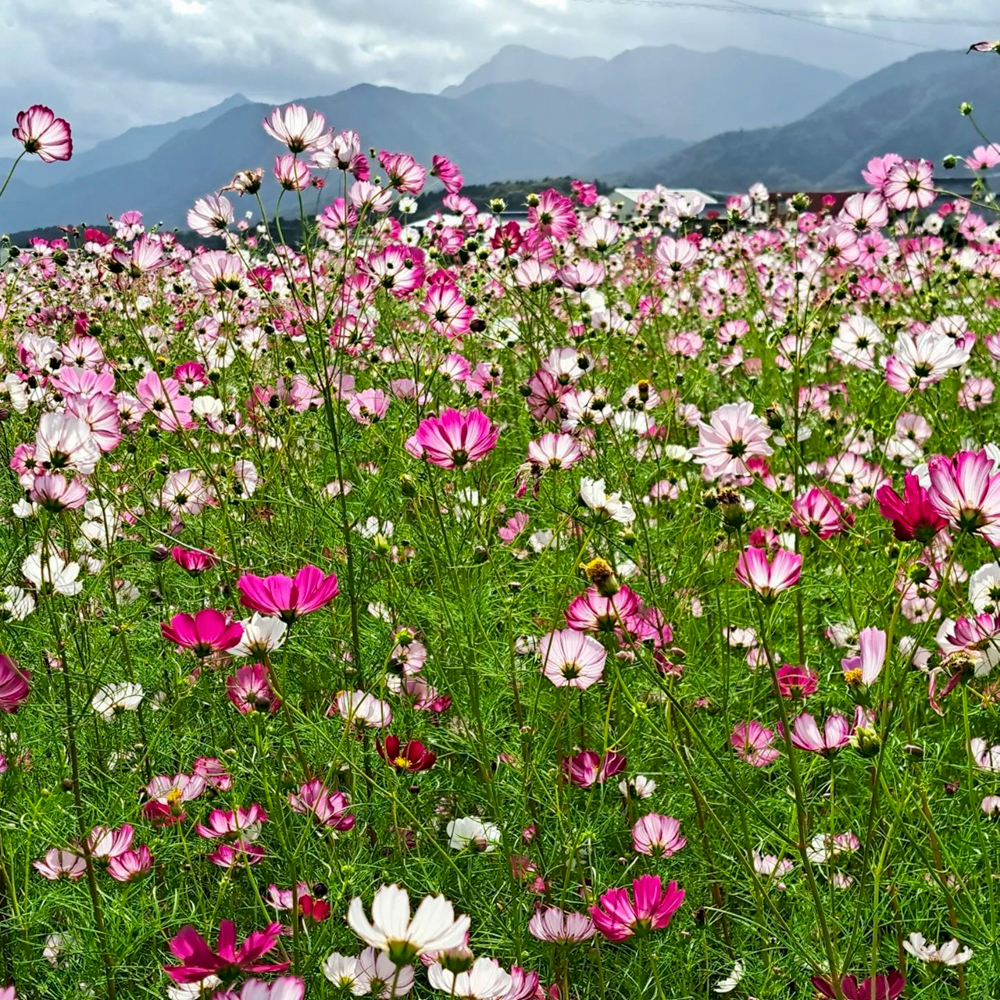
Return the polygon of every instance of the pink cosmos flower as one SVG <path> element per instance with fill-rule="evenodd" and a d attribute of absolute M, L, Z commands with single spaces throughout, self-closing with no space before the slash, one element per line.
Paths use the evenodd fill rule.
<path fill-rule="evenodd" d="M 288 153 L 275 158 L 273 172 L 276 179 L 284 190 L 301 191 L 308 186 L 312 176 L 306 163 L 298 158 L 292 153 Z"/>
<path fill-rule="evenodd" d="M 967 379 L 961 386 L 958 393 L 958 404 L 963 408 L 973 411 L 984 408 L 992 402 L 995 385 L 989 378 L 981 377 Z"/>
<path fill-rule="evenodd" d="M 153 858 L 147 846 L 143 845 L 136 850 L 129 850 L 109 860 L 107 870 L 110 877 L 117 881 L 122 883 L 135 881 L 145 876 L 151 870 Z"/>
<path fill-rule="evenodd" d="M 841 660 L 846 683 L 869 687 L 880 675 L 885 662 L 887 650 L 887 637 L 883 630 L 870 627 L 860 631 L 858 635 L 859 655 Z"/>
<path fill-rule="evenodd" d="M 584 913 L 564 911 L 556 907 L 542 906 L 532 916 L 528 924 L 529 933 L 538 940 L 549 943 L 566 944 L 577 943 L 587 940 L 597 932 L 591 917 Z"/>
<path fill-rule="evenodd" d="M 262 846 L 239 839 L 232 842 L 223 843 L 217 846 L 214 851 L 206 855 L 206 860 L 219 867 L 229 869 L 240 868 L 240 869 L 260 863 L 266 855 L 266 850 Z"/>
<path fill-rule="evenodd" d="M 212 568 L 218 563 L 218 559 L 212 549 L 189 549 L 174 545 L 171 550 L 171 557 L 174 562 L 183 569 L 192 574 L 197 574 Z"/>
<path fill-rule="evenodd" d="M 89 853 L 94 858 L 100 860 L 109 860 L 123 854 L 131 848 L 134 832 L 133 826 L 124 823 L 119 829 L 113 829 L 102 826 L 94 827 L 86 840 L 85 853 Z"/>
<path fill-rule="evenodd" d="M 314 779 L 300 786 L 298 793 L 289 793 L 288 800 L 291 809 L 299 814 L 312 816 L 320 825 L 339 831 L 351 830 L 355 823 L 355 816 L 345 813 L 350 803 L 346 795 L 340 792 L 331 792 L 319 779 Z"/>
<path fill-rule="evenodd" d="M 21 668 L 13 658 L 0 653 L 0 711 L 7 713 L 14 713 L 27 698 L 30 690 L 29 683 L 31 676 L 30 672 Z"/>
<path fill-rule="evenodd" d="M 538 234 L 558 240 L 565 239 L 573 233 L 577 226 L 577 217 L 571 200 L 554 189 L 549 188 L 537 196 L 537 203 L 529 206 L 528 221 Z"/>
<path fill-rule="evenodd" d="M 803 665 L 794 665 L 784 664 L 775 671 L 775 678 L 779 694 L 785 698 L 804 699 L 817 691 L 819 678 L 817 672 Z"/>
<path fill-rule="evenodd" d="M 803 535 L 813 533 L 821 539 L 825 539 L 846 530 L 853 521 L 853 516 L 845 512 L 843 505 L 839 498 L 822 487 L 813 487 L 793 501 L 790 522 Z"/>
<path fill-rule="evenodd" d="M 180 773 L 174 775 L 160 775 L 153 778 L 144 790 L 148 800 L 143 806 L 142 812 L 145 817 L 158 826 L 170 826 L 183 821 L 186 817 L 184 810 L 184 803 L 197 799 L 205 792 L 207 785 L 206 779 L 200 775 L 191 775 Z"/>
<path fill-rule="evenodd" d="M 242 261 L 238 255 L 219 251 L 207 251 L 196 256 L 190 264 L 190 274 L 200 293 L 206 296 L 221 295 L 238 291 L 242 288 L 246 271 Z"/>
<path fill-rule="evenodd" d="M 204 658 L 215 652 L 222 652 L 236 645 L 242 636 L 242 625 L 238 622 L 230 622 L 225 614 L 215 609 L 203 609 L 193 616 L 183 613 L 175 615 L 169 623 L 161 622 L 161 633 L 165 639 L 174 643 L 181 648 L 190 649 L 197 658 Z"/>
<path fill-rule="evenodd" d="M 815 718 L 810 713 L 801 713 L 792 722 L 791 744 L 796 748 L 829 756 L 834 754 L 849 743 L 851 732 L 851 725 L 845 717 L 839 714 L 835 714 L 828 717 L 821 732 Z"/>
<path fill-rule="evenodd" d="M 348 723 L 382 729 L 390 726 L 392 719 L 392 710 L 388 703 L 370 694 L 360 690 L 342 691 L 338 693 L 327 715 L 341 715 Z M 420 678 L 410 678 L 410 680 L 417 680 Z"/>
<path fill-rule="evenodd" d="M 75 880 L 80 878 L 86 871 L 86 860 L 71 851 L 53 848 L 48 851 L 43 859 L 32 862 L 33 867 L 48 880 L 55 881 L 64 878 Z"/>
<path fill-rule="evenodd" d="M 271 687 L 268 668 L 264 664 L 256 663 L 238 669 L 235 675 L 228 677 L 226 681 L 226 692 L 228 698 L 241 714 L 248 714 L 252 712 L 275 712 L 281 706 L 281 701 Z"/>
<path fill-rule="evenodd" d="M 306 883 L 299 882 L 295 891 L 279 889 L 275 884 L 269 885 L 265 898 L 272 907 L 280 911 L 287 911 L 296 909 L 299 915 L 318 923 L 326 919 L 331 911 L 330 905 L 322 899 L 318 899 L 313 896 L 314 889 Z"/>
<path fill-rule="evenodd" d="M 358 423 L 366 426 L 383 419 L 387 412 L 390 401 L 390 397 L 380 389 L 369 388 L 353 395 L 347 405 L 347 412 Z"/>
<path fill-rule="evenodd" d="M 249 842 L 255 841 L 259 835 L 262 826 L 267 820 L 267 815 L 263 808 L 254 802 L 248 807 L 238 807 L 233 810 L 214 809 L 210 813 L 205 824 L 199 823 L 195 826 L 197 833 L 205 839 L 220 839 L 228 841 L 242 840 Z"/>
<path fill-rule="evenodd" d="M 890 207 L 898 211 L 907 211 L 926 208 L 934 202 L 936 195 L 933 183 L 933 165 L 927 160 L 907 160 L 889 167 L 882 189 L 882 193 Z"/>
<path fill-rule="evenodd" d="M 431 176 L 438 178 L 443 184 L 448 194 L 455 194 L 463 187 L 464 180 L 459 168 L 445 157 L 435 154 L 432 158 Z"/>
<path fill-rule="evenodd" d="M 71 470 L 88 476 L 94 472 L 101 455 L 100 451 L 88 424 L 83 420 L 64 413 L 44 413 L 40 419 L 35 440 L 35 460 L 45 471 Z"/>
<path fill-rule="evenodd" d="M 773 432 L 762 419 L 753 415 L 753 403 L 745 402 L 737 404 L 725 404 L 712 413 L 709 424 L 699 422 L 699 445 L 692 450 L 696 461 L 706 467 L 707 474 L 714 480 L 724 475 L 748 475 L 750 471 L 747 465 L 747 460 L 754 457 L 768 457 L 774 452 L 766 442 Z"/>
<path fill-rule="evenodd" d="M 795 585 L 800 580 L 802 561 L 802 555 L 782 549 L 776 550 L 773 560 L 769 564 L 765 550 L 748 546 L 739 556 L 734 572 L 737 580 L 742 584 L 754 590 L 768 603 L 773 602 L 781 592 Z"/>
<path fill-rule="evenodd" d="M 608 751 L 603 757 L 590 750 L 582 752 L 571 758 L 565 758 L 562 763 L 563 769 L 571 783 L 579 787 L 588 788 L 596 783 L 600 784 L 622 771 L 626 764 L 626 756 L 613 750 Z"/>
<path fill-rule="evenodd" d="M 17 114 L 16 119 L 17 125 L 12 131 L 13 137 L 21 144 L 27 153 L 38 155 L 42 162 L 67 161 L 71 158 L 73 149 L 70 125 L 64 119 L 56 118 L 52 110 L 44 105 L 36 104 Z"/>
<path fill-rule="evenodd" d="M 135 392 L 144 411 L 152 413 L 156 418 L 158 427 L 163 430 L 171 431 L 194 426 L 191 413 L 193 403 L 191 398 L 181 392 L 180 383 L 172 377 L 163 378 L 154 371 L 150 371 L 137 382 Z"/>
<path fill-rule="evenodd" d="M 237 993 L 236 987 L 213 994 L 213 1000 L 303 1000 L 305 993 L 305 985 L 303 980 L 296 976 L 285 976 L 270 982 L 256 979 L 246 980 Z"/>
<path fill-rule="evenodd" d="M 172 939 L 169 946 L 172 954 L 182 963 L 178 966 L 163 966 L 164 970 L 175 983 L 197 983 L 211 975 L 235 973 L 259 973 L 282 972 L 291 962 L 260 963 L 259 959 L 274 948 L 282 931 L 280 923 L 271 923 L 264 930 L 251 933 L 240 946 L 236 947 L 236 927 L 231 921 L 223 920 L 219 926 L 218 942 L 215 950 L 199 935 L 193 926 L 186 926 Z"/>
<path fill-rule="evenodd" d="M 316 149 L 324 145 L 323 141 L 325 125 L 325 119 L 322 114 L 314 112 L 311 118 L 302 105 L 292 104 L 283 109 L 275 109 L 263 122 L 263 128 L 268 135 L 287 146 L 292 154 Z"/>
<path fill-rule="evenodd" d="M 664 889 L 659 876 L 644 875 L 633 881 L 631 894 L 627 888 L 608 889 L 600 898 L 600 904 L 589 909 L 597 929 L 611 942 L 619 942 L 627 939 L 638 933 L 646 933 L 667 928 L 673 915 L 683 903 L 685 892 L 672 880 Z"/>
<path fill-rule="evenodd" d="M 143 234 L 131 244 L 130 249 L 116 247 L 112 253 L 112 271 L 117 269 L 133 278 L 139 278 L 162 267 L 165 262 L 165 253 L 163 244 L 148 234 Z"/>
<path fill-rule="evenodd" d="M 686 838 L 680 835 L 680 822 L 672 817 L 651 813 L 643 816 L 634 824 L 632 831 L 633 845 L 636 852 L 650 856 L 668 858 L 686 846 Z"/>
<path fill-rule="evenodd" d="M 405 442 L 406 449 L 413 457 L 431 462 L 445 469 L 462 469 L 486 456 L 495 446 L 500 432 L 479 409 L 474 409 L 464 413 L 454 409 L 446 409 L 440 415 L 424 419 L 418 427 L 416 433 Z"/>
<path fill-rule="evenodd" d="M 530 442 L 528 448 L 528 461 L 542 470 L 564 470 L 572 468 L 583 456 L 579 443 L 575 438 L 567 434 L 548 432 L 538 439 Z"/>
<path fill-rule="evenodd" d="M 226 232 L 228 228 L 234 221 L 234 214 L 231 202 L 222 195 L 211 195 L 196 200 L 194 206 L 187 212 L 187 223 L 190 229 L 206 238 L 218 236 Z"/>
<path fill-rule="evenodd" d="M 243 574 L 237 583 L 243 605 L 262 614 L 275 616 L 290 625 L 303 615 L 319 609 L 331 601 L 339 592 L 336 574 L 325 574 L 319 568 L 308 564 L 299 570 L 292 579 L 280 573 L 264 578 L 251 574 Z"/>
<path fill-rule="evenodd" d="M 232 786 L 232 778 L 220 761 L 215 758 L 200 757 L 196 759 L 193 768 L 193 774 L 202 778 L 212 787 L 220 791 L 229 791 Z"/>
<path fill-rule="evenodd" d="M 765 767 L 777 760 L 781 753 L 773 745 L 775 735 L 773 731 L 764 727 L 756 721 L 738 723 L 734 728 L 729 741 L 739 757 L 753 767 Z"/>
<path fill-rule="evenodd" d="M 623 625 L 628 629 L 639 612 L 641 603 L 637 594 L 627 586 L 623 586 L 611 597 L 606 597 L 600 594 L 595 587 L 590 587 L 585 593 L 574 598 L 565 613 L 567 625 L 572 629 L 580 631 L 611 632 Z"/>
<path fill-rule="evenodd" d="M 995 464 L 986 451 L 961 452 L 952 458 L 944 456 L 934 456 L 927 465 L 931 483 L 929 494 L 930 504 L 938 514 L 946 518 L 961 532 L 979 535 L 993 547 L 1000 547 L 1000 473 L 995 472 Z"/>
<path fill-rule="evenodd" d="M 879 488 L 875 495 L 882 517 L 892 522 L 895 537 L 902 541 L 917 540 L 926 546 L 948 524 L 947 520 L 939 514 L 931 500 L 929 491 L 924 488 L 916 476 L 908 473 L 904 477 L 904 488 L 902 498 L 887 484 Z"/>
<path fill-rule="evenodd" d="M 524 512 L 519 512 L 507 520 L 506 524 L 497 530 L 498 537 L 502 540 L 505 545 L 509 545 L 522 533 L 529 523 L 529 515 Z"/>
<path fill-rule="evenodd" d="M 542 673 L 557 687 L 573 687 L 584 690 L 601 679 L 607 654 L 604 648 L 598 641 L 582 632 L 570 629 L 548 632 L 539 642 L 539 653 L 542 663 Z"/>
<path fill-rule="evenodd" d="M 393 153 L 383 150 L 378 153 L 378 161 L 386 173 L 390 187 L 404 194 L 419 194 L 426 180 L 426 169 L 417 163 L 411 155 L 404 153 Z"/>

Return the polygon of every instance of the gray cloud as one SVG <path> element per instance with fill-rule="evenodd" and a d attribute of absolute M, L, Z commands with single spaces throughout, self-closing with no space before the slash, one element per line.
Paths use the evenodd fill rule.
<path fill-rule="evenodd" d="M 862 75 L 923 48 L 960 47 L 990 31 L 979 27 L 830 19 L 826 27 L 791 17 L 768 16 L 749 10 L 722 11 L 634 2 L 571 0 L 5 0 L 0 11 L 0 62 L 7 70 L 0 91 L 0 108 L 8 117 L 28 103 L 45 102 L 71 120 L 81 147 L 138 124 L 169 120 L 201 109 L 239 90 L 254 99 L 276 102 L 333 92 L 363 82 L 434 92 L 457 82 L 504 44 L 517 43 L 564 55 L 611 55 L 636 45 L 673 43 L 701 50 L 735 46 L 784 55 Z M 960 7 L 948 0 L 878 0 L 877 12 L 891 17 L 981 19 L 971 2 Z M 832 15 L 876 9 L 860 2 L 848 8 L 838 0 L 773 0 L 774 7 L 828 11 Z M 744 0 L 715 0 L 739 7 Z"/>

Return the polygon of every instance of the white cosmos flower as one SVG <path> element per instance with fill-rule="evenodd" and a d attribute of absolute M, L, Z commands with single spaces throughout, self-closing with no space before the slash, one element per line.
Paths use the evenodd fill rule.
<path fill-rule="evenodd" d="M 598 515 L 626 526 L 631 525 L 635 520 L 636 515 L 630 503 L 626 501 L 622 501 L 620 493 L 606 494 L 605 489 L 605 483 L 604 479 L 594 480 L 582 476 L 580 487 L 580 497 L 584 504 Z"/>
<path fill-rule="evenodd" d="M 36 551 L 28 555 L 22 563 L 22 574 L 41 593 L 54 593 L 70 596 L 78 594 L 82 589 L 82 583 L 77 580 L 80 568 L 76 562 L 66 562 L 57 552 L 49 552 L 44 562 L 40 552 Z"/>
<path fill-rule="evenodd" d="M 99 689 L 92 699 L 91 706 L 105 721 L 112 721 L 118 713 L 128 711 L 137 711 L 144 697 L 144 690 L 139 684 L 132 682 L 126 682 L 115 684 L 108 684 Z"/>
<path fill-rule="evenodd" d="M 974 953 L 969 947 L 962 948 L 958 940 L 953 938 L 939 947 L 935 944 L 927 942 L 922 934 L 914 932 L 910 934 L 908 939 L 903 942 L 903 948 L 914 957 L 931 965 L 942 965 L 952 967 L 962 965 L 969 961 Z"/>
<path fill-rule="evenodd" d="M 720 994 L 727 994 L 735 990 L 742 979 L 744 974 L 744 969 L 742 963 L 737 959 L 730 975 L 722 980 L 713 988 L 713 992 Z"/>
<path fill-rule="evenodd" d="M 46 413 L 41 417 L 36 435 L 35 448 L 35 460 L 47 469 L 70 469 L 86 475 L 92 474 L 101 455 L 100 451 L 89 426 L 84 420 L 61 413 Z"/>
<path fill-rule="evenodd" d="M 168 986 L 166 991 L 169 1000 L 200 1000 L 216 987 L 222 985 L 221 980 L 212 974 L 198 982 L 187 984 L 179 984 Z"/>
<path fill-rule="evenodd" d="M 260 656 L 281 648 L 286 638 L 287 624 L 276 617 L 265 616 L 255 612 L 250 618 L 241 621 L 242 633 L 239 643 L 228 650 L 229 655 L 237 657 L 246 656 Z"/>
<path fill-rule="evenodd" d="M 976 570 L 969 579 L 968 593 L 970 602 L 978 613 L 989 612 L 994 613 L 1000 606 L 1000 568 L 994 563 L 989 563 Z"/>
<path fill-rule="evenodd" d="M 342 988 L 349 988 L 353 992 L 358 980 L 358 957 L 347 956 L 335 951 L 327 957 L 322 964 L 322 970 L 326 979 L 337 987 Z"/>
<path fill-rule="evenodd" d="M 508 972 L 502 968 L 496 960 L 484 957 L 476 960 L 469 971 L 456 974 L 444 969 L 440 964 L 436 963 L 428 967 L 428 981 L 434 988 L 451 996 L 465 998 L 472 1000 L 497 1000 L 507 994 L 511 987 L 512 981 Z"/>
<path fill-rule="evenodd" d="M 35 600 L 32 593 L 14 585 L 7 585 L 0 590 L 0 620 L 12 620 L 19 621 L 25 619 L 35 608 Z"/>
<path fill-rule="evenodd" d="M 492 824 L 487 824 L 476 818 L 469 816 L 450 821 L 447 826 L 450 847 L 455 850 L 462 850 L 470 845 L 474 846 L 476 850 L 487 853 L 492 852 L 501 841 L 501 833 L 498 827 Z"/>
<path fill-rule="evenodd" d="M 353 899 L 347 912 L 347 921 L 352 930 L 367 944 L 386 953 L 397 966 L 406 965 L 425 952 L 445 950 L 463 945 L 470 925 L 470 917 L 463 915 L 456 918 L 451 902 L 441 896 L 430 896 L 423 898 L 411 920 L 409 896 L 406 890 L 394 884 L 381 887 L 376 893 L 372 905 L 370 923 L 365 913 L 363 902 L 358 896 Z"/>

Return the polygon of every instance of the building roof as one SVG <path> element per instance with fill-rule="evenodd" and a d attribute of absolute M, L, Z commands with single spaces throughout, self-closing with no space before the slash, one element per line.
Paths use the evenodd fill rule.
<path fill-rule="evenodd" d="M 669 193 L 676 194 L 688 199 L 701 198 L 706 205 L 719 204 L 718 200 L 711 195 L 698 189 L 684 188 L 665 188 Z M 614 189 L 613 193 L 634 202 L 653 188 L 633 188 L 619 187 Z"/>

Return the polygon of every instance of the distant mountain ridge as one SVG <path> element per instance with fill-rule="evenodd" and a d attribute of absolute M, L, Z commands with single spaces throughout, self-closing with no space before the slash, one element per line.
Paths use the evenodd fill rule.
<path fill-rule="evenodd" d="M 968 119 L 959 114 L 958 105 L 964 101 L 973 103 L 976 123 L 986 135 L 1000 142 L 1000 59 L 950 52 L 920 53 L 858 81 L 798 121 L 776 128 L 734 131 L 721 134 L 650 163 L 639 165 L 627 176 L 631 183 L 642 186 L 658 183 L 681 186 L 691 185 L 727 192 L 742 191 L 757 180 L 776 190 L 838 190 L 862 186 L 860 172 L 870 158 L 890 151 L 906 157 L 933 159 L 937 166 L 946 154 L 964 155 L 983 141 Z"/>
<path fill-rule="evenodd" d="M 764 55 L 736 48 L 727 48 L 714 52 L 700 52 L 674 45 L 638 47 L 611 58 L 553 56 L 525 46 L 513 45 L 505 47 L 459 84 L 442 90 L 443 96 L 460 97 L 486 85 L 529 81 L 563 87 L 645 123 L 646 134 L 676 137 L 686 140 L 702 139 L 728 129 L 779 125 L 793 121 L 830 99 L 853 81 L 846 74 L 809 65 L 790 58 Z"/>

